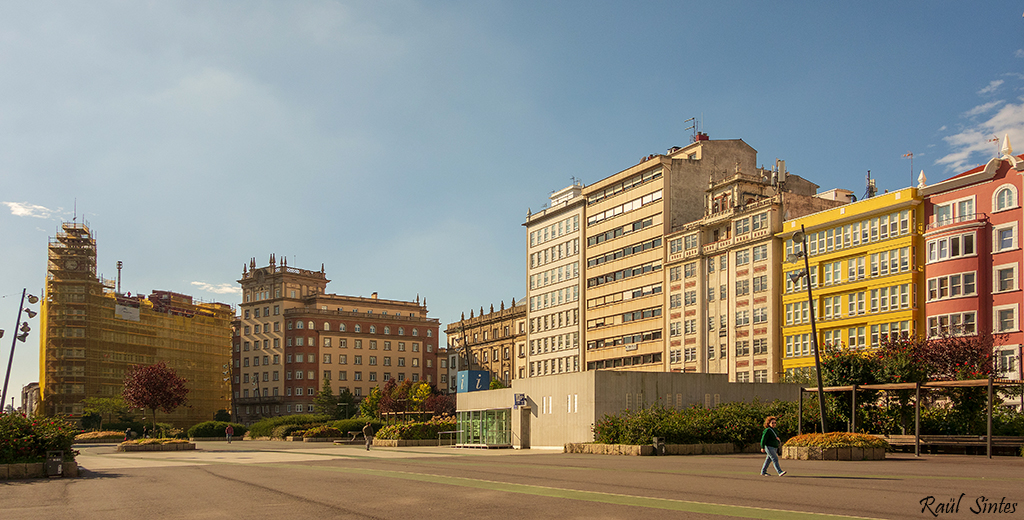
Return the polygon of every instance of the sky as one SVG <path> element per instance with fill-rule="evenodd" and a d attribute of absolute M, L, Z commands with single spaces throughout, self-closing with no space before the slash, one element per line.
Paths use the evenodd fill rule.
<path fill-rule="evenodd" d="M 641 157 L 690 143 L 690 117 L 713 139 L 742 139 L 759 151 L 759 165 L 785 159 L 789 170 L 827 189 L 846 188 L 862 196 L 868 170 L 881 191 L 909 187 L 922 169 L 931 184 L 990 160 L 1004 135 L 1024 153 L 1024 9 L 1019 2 L 798 2 L 416 1 L 99 1 L 89 2 L 0 2 L 0 302 L 0 367 L 6 370 L 22 288 L 37 296 L 44 286 L 48 242 L 63 221 L 86 219 L 97 238 L 99 274 L 115 279 L 117 261 L 123 261 L 122 289 L 136 294 L 165 289 L 230 304 L 240 303 L 238 279 L 251 258 L 266 266 L 272 253 L 296 267 L 326 270 L 331 293 L 402 300 L 426 299 L 430 316 L 446 325 L 469 313 L 524 297 L 526 289 L 525 214 L 544 208 L 550 194 L 578 180 L 588 185 L 635 164 Z M 16 348 L 8 395 L 39 379 L 39 317 L 28 340 Z"/>

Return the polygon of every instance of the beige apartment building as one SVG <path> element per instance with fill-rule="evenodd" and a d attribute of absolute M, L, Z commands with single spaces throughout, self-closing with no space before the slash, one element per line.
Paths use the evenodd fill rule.
<path fill-rule="evenodd" d="M 818 186 L 796 175 L 787 175 L 784 161 L 777 161 L 772 171 L 754 167 L 757 152 L 747 148 L 745 160 L 736 164 L 729 175 L 712 180 L 707 184 L 703 202 L 704 216 L 666 237 L 665 256 L 668 292 L 668 366 L 671 371 L 726 374 L 731 382 L 776 382 L 782 379 L 780 336 L 782 321 L 778 311 L 782 298 L 781 265 L 785 260 L 780 239 L 776 238 L 784 219 L 816 212 L 850 202 L 850 193 L 839 189 L 816 196 Z"/>
<path fill-rule="evenodd" d="M 584 249 L 586 370 L 607 369 L 657 371 L 670 370 L 667 354 L 665 305 L 664 238 L 675 230 L 703 217 L 705 192 L 709 183 L 721 182 L 737 171 L 755 171 L 756 151 L 741 140 L 709 140 L 706 134 L 698 134 L 693 142 L 685 147 L 674 147 L 665 154 L 648 156 L 638 164 L 586 187 L 582 193 L 587 200 Z"/>
<path fill-rule="evenodd" d="M 510 307 L 505 307 L 503 300 L 497 312 L 492 305 L 486 314 L 481 306 L 479 315 L 474 315 L 472 310 L 468 319 L 463 314 L 460 321 L 448 324 L 445 329 L 449 367 L 455 371 L 470 370 L 490 371 L 492 380 L 500 381 L 508 387 L 525 366 L 527 304 L 523 299 Z M 455 391 L 456 380 L 449 380 L 449 391 Z"/>
<path fill-rule="evenodd" d="M 551 194 L 549 206 L 536 213 L 529 213 L 525 224 L 528 238 L 527 287 L 527 337 L 526 364 L 519 369 L 518 378 L 532 377 L 580 371 L 583 367 L 582 342 L 582 320 L 584 313 L 582 305 L 584 262 L 584 237 L 586 200 L 582 195 L 583 187 L 578 183 Z"/>
<path fill-rule="evenodd" d="M 257 268 L 253 259 L 240 280 L 243 300 L 233 362 L 233 391 L 240 422 L 250 423 L 262 417 L 314 412 L 313 400 L 324 382 L 329 380 L 335 395 L 348 390 L 356 396 L 367 395 L 373 387 L 383 385 L 388 379 L 436 382 L 439 321 L 428 317 L 426 302 L 379 299 L 375 292 L 369 298 L 326 294 L 327 279 L 323 267 L 318 271 L 289 267 L 285 258 L 279 266 L 272 255 L 269 265 Z"/>

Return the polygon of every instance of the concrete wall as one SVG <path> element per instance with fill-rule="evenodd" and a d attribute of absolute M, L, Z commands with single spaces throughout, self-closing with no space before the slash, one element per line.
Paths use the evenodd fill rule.
<path fill-rule="evenodd" d="M 592 428 L 595 421 L 607 414 L 616 414 L 628 408 L 656 405 L 685 408 L 697 403 L 701 405 L 740 401 L 751 402 L 756 398 L 763 402 L 775 400 L 798 401 L 800 384 L 783 384 L 729 383 L 727 374 L 711 374 L 607 371 L 599 370 L 514 380 L 512 388 L 458 394 L 458 411 L 512 408 L 514 393 L 524 393 L 527 398 L 530 447 L 560 447 L 567 443 L 591 442 L 593 438 Z M 513 445 L 521 447 L 522 413 L 516 409 L 512 413 Z"/>

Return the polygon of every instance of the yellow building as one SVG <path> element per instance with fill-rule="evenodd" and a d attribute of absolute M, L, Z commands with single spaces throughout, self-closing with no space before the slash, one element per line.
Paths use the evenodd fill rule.
<path fill-rule="evenodd" d="M 88 397 L 113 397 L 122 395 L 124 374 L 133 366 L 164 362 L 189 383 L 188 403 L 171 414 L 158 413 L 158 420 L 183 428 L 213 418 L 217 409 L 230 409 L 230 387 L 222 375 L 231 358 L 231 306 L 219 303 L 194 303 L 190 296 L 164 291 L 155 291 L 147 297 L 114 292 L 114 282 L 96 277 L 96 243 L 87 223 L 63 223 L 61 232 L 50 240 L 46 290 L 41 308 L 40 389 L 43 409 L 45 414 L 66 414 L 78 420 L 83 412 L 82 400 Z"/>
<path fill-rule="evenodd" d="M 804 269 L 804 257 L 794 258 L 803 247 L 792 238 L 803 228 L 806 238 L 811 285 L 816 311 L 817 345 L 841 345 L 860 349 L 877 347 L 886 335 L 918 334 L 915 324 L 920 323 L 923 315 L 924 265 L 922 233 L 924 229 L 923 204 L 917 188 L 908 188 L 784 222 L 779 237 L 784 240 L 786 258 L 782 265 L 785 286 L 782 302 L 783 369 L 788 379 L 810 372 L 815 365 L 807 289 L 808 276 L 800 276 Z"/>

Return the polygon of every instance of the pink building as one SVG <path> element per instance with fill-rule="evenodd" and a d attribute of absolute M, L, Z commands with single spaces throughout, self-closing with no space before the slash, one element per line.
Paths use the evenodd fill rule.
<path fill-rule="evenodd" d="M 936 184 L 920 188 L 925 199 L 926 315 L 925 331 L 929 338 L 947 332 L 958 334 L 976 334 L 985 330 L 1001 336 L 995 347 L 994 358 L 999 377 L 1021 379 L 1021 347 L 1024 342 L 1020 317 L 1022 303 L 1021 278 L 1022 253 L 1020 235 L 1022 228 L 1021 198 L 1024 193 L 1024 156 L 1013 156 L 1007 140 L 1000 158 Z"/>

